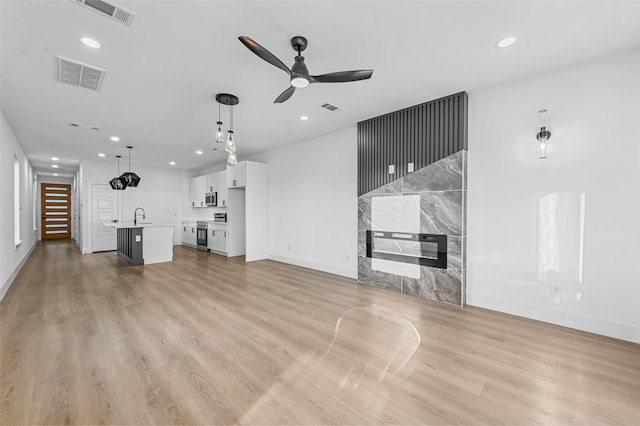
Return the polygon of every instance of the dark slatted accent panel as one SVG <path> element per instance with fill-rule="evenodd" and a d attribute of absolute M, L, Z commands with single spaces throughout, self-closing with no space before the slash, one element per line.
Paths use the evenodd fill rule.
<path fill-rule="evenodd" d="M 467 148 L 468 93 L 462 92 L 453 95 L 360 122 L 357 126 L 358 150 L 358 195 L 364 194 L 402 177 L 407 174 L 408 163 L 414 162 L 414 169 L 417 170 L 459 151 Z M 395 165 L 395 174 L 388 174 L 388 165 Z"/>

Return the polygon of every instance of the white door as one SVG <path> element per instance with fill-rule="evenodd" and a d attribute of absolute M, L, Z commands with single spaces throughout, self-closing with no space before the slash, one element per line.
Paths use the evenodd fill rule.
<path fill-rule="evenodd" d="M 116 229 L 104 225 L 116 222 L 117 214 L 117 192 L 110 187 L 110 185 L 104 184 L 92 184 L 91 189 L 92 209 L 91 213 L 92 231 L 92 252 L 117 250 Z"/>

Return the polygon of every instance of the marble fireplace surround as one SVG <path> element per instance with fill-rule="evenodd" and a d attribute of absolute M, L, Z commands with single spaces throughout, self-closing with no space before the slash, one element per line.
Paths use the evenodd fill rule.
<path fill-rule="evenodd" d="M 460 151 L 359 197 L 358 204 L 358 281 L 364 284 L 438 301 L 459 305 L 464 305 L 466 266 L 466 150 Z M 366 257 L 366 230 L 376 231 L 433 234 L 443 234 L 447 236 L 447 269 Z"/>

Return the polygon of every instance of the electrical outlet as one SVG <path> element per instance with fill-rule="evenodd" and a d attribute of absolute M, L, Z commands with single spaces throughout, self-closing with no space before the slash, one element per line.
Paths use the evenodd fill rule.
<path fill-rule="evenodd" d="M 408 163 L 408 173 L 410 173 L 414 172 L 414 163 Z"/>
<path fill-rule="evenodd" d="M 290 245 L 287 245 L 287 250 L 290 251 L 291 250 Z"/>
<path fill-rule="evenodd" d="M 550 288 L 550 295 L 551 297 L 555 297 L 559 295 L 560 289 L 560 287 L 555 285 L 551 285 Z"/>
<path fill-rule="evenodd" d="M 393 164 L 389 165 L 388 166 L 388 174 L 394 174 L 395 172 L 395 165 Z"/>

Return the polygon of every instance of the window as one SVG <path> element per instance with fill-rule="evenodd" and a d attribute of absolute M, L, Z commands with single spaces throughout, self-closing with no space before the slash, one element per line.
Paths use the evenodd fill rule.
<path fill-rule="evenodd" d="M 38 200 L 37 187 L 38 187 L 37 182 L 37 178 L 34 178 L 33 185 L 32 199 L 33 205 L 32 203 L 33 217 L 33 232 L 37 231 L 37 226 L 38 222 L 37 217 Z"/>
<path fill-rule="evenodd" d="M 16 247 L 20 245 L 22 241 L 21 236 L 20 212 L 21 208 L 20 203 L 20 163 L 17 157 L 18 156 L 14 156 L 14 239 Z"/>

